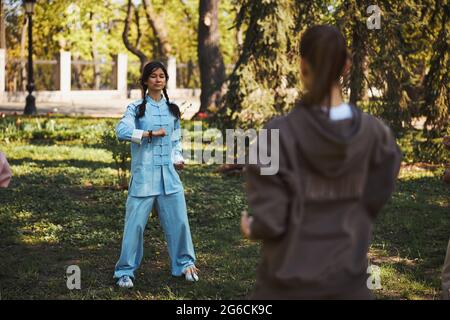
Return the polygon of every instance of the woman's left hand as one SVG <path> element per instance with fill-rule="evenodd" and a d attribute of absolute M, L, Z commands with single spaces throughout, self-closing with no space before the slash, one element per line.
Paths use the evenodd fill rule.
<path fill-rule="evenodd" d="M 178 162 L 180 163 L 175 163 L 174 165 L 177 170 L 183 170 L 184 168 L 184 162 Z"/>

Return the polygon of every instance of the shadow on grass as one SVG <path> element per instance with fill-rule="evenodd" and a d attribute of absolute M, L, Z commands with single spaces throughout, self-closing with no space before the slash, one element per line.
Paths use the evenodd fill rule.
<path fill-rule="evenodd" d="M 213 173 L 211 168 L 189 167 L 183 174 L 192 233 L 202 279 L 199 283 L 188 283 L 182 278 L 171 277 L 165 240 L 157 218 L 151 218 L 145 232 L 145 250 L 143 263 L 137 274 L 136 285 L 133 290 L 125 291 L 117 288 L 112 277 L 114 266 L 119 257 L 127 192 L 95 187 L 88 188 L 70 183 L 78 179 L 75 173 L 67 173 L 60 177 L 49 177 L 45 171 L 16 177 L 10 189 L 0 190 L 0 253 L 2 257 L 0 271 L 0 291 L 2 299 L 196 299 L 221 299 L 244 298 L 252 287 L 255 266 L 258 258 L 256 245 L 242 242 L 238 229 L 239 214 L 244 204 L 243 198 L 237 202 L 238 207 L 234 207 L 236 198 L 242 198 L 239 179 L 228 179 Z M 74 264 L 81 268 L 82 289 L 70 291 L 66 286 L 66 268 Z M 210 193 L 211 188 L 226 191 L 222 194 Z M 200 169 L 208 180 L 199 181 Z M 68 163 L 62 160 L 61 165 Z M 235 261 L 246 261 L 241 264 Z"/>
<path fill-rule="evenodd" d="M 70 167 L 96 169 L 101 169 L 108 168 L 115 169 L 114 163 L 102 162 L 103 161 L 81 160 L 76 159 L 60 160 L 40 160 L 34 159 L 27 157 L 17 159 L 13 159 L 9 160 L 10 165 L 15 165 L 19 166 L 24 165 L 29 163 L 33 163 L 40 167 L 44 168 L 55 167 Z"/>
<path fill-rule="evenodd" d="M 107 166 L 105 162 L 80 160 L 36 160 L 29 157 L 10 161 L 12 165 L 24 167 L 33 162 L 44 169 L 16 175 L 9 189 L 0 189 L 0 291 L 2 299 L 35 299 L 39 298 L 66 299 L 229 299 L 244 298 L 253 287 L 259 245 L 242 240 L 239 231 L 239 214 L 247 206 L 241 177 L 226 177 L 214 172 L 217 166 L 190 165 L 180 174 L 185 188 L 189 219 L 202 280 L 194 285 L 170 275 L 168 256 L 163 234 L 157 218 L 151 218 L 145 232 L 145 250 L 143 263 L 137 274 L 136 287 L 131 291 L 118 290 L 112 278 L 114 264 L 119 256 L 127 191 L 110 189 L 99 185 L 85 187 L 79 183 L 82 174 L 87 175 L 86 170 L 72 170 L 78 168 L 95 170 Z M 378 294 L 382 298 L 434 298 L 439 288 L 439 276 L 446 249 L 450 227 L 448 204 L 449 190 L 436 176 L 409 176 L 400 181 L 393 198 L 380 215 L 375 225 L 372 261 L 389 271 L 386 290 Z M 66 288 L 65 269 L 72 264 L 80 265 L 82 275 L 82 289 L 71 291 Z"/>
<path fill-rule="evenodd" d="M 450 214 L 448 202 L 450 198 L 449 188 L 439 179 L 439 175 L 423 177 L 410 177 L 401 179 L 397 186 L 397 190 L 390 202 L 383 210 L 376 222 L 372 247 L 376 253 L 371 262 L 391 268 L 411 281 L 429 288 L 428 292 L 424 294 L 423 298 L 438 298 L 440 287 L 440 275 L 450 234 Z M 408 296 L 408 291 L 402 295 Z"/>

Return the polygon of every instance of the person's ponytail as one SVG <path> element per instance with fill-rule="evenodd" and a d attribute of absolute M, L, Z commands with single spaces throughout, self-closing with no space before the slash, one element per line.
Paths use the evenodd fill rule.
<path fill-rule="evenodd" d="M 312 83 L 308 91 L 304 96 L 302 100 L 303 104 L 308 107 L 315 106 L 323 106 L 330 107 L 331 101 L 331 89 L 334 83 L 339 81 L 343 73 L 348 55 L 345 39 L 339 30 L 335 27 L 327 25 L 319 25 L 308 28 L 302 36 L 300 43 L 300 55 L 307 63 L 311 73 Z"/>

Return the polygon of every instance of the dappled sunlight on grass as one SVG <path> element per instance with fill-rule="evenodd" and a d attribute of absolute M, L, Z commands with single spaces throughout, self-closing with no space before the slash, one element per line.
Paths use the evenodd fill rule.
<path fill-rule="evenodd" d="M 445 254 L 446 245 L 449 239 L 450 221 L 449 201 L 450 197 L 449 188 L 441 181 L 442 167 L 434 166 L 433 170 L 425 170 L 419 167 L 408 166 L 406 169 L 402 169 L 396 191 L 392 199 L 380 215 L 375 226 L 374 239 L 371 251 L 374 263 L 382 267 L 382 276 L 385 281 L 384 290 L 380 294 L 381 298 L 427 299 L 439 299 L 440 275 L 441 269 Z"/>
<path fill-rule="evenodd" d="M 439 294 L 437 290 L 431 289 L 429 283 L 424 282 L 416 279 L 414 272 L 406 271 L 405 270 L 399 271 L 393 266 L 384 264 L 381 269 L 382 289 L 375 291 L 376 296 L 381 299 L 409 299 L 407 300 L 437 299 Z"/>
<path fill-rule="evenodd" d="M 171 276 L 167 248 L 158 217 L 151 217 L 146 227 L 144 258 L 133 290 L 125 291 L 117 288 L 111 275 L 119 255 L 123 229 L 127 191 L 115 187 L 117 173 L 110 153 L 96 146 L 72 142 L 68 144 L 37 144 L 27 145 L 18 142 L 7 144 L 2 150 L 7 153 L 14 175 L 9 189 L 0 189 L 0 253 L 3 265 L 0 269 L 0 291 L 2 299 L 29 298 L 86 299 L 220 299 L 245 298 L 253 288 L 259 257 L 260 243 L 242 239 L 239 228 L 240 212 L 247 208 L 243 176 L 226 176 L 216 172 L 218 165 L 188 165 L 180 175 L 184 185 L 190 224 L 200 270 L 201 282 L 193 284 Z M 383 289 L 376 292 L 377 297 L 384 299 L 430 299 L 438 297 L 440 269 L 444 257 L 450 229 L 449 204 L 449 190 L 440 179 L 442 167 L 427 168 L 409 166 L 401 170 L 401 177 L 393 198 L 380 215 L 376 223 L 370 257 L 370 262 L 381 267 Z M 78 264 L 82 271 L 82 290 L 69 291 L 65 284 L 65 270 L 71 264 Z"/>

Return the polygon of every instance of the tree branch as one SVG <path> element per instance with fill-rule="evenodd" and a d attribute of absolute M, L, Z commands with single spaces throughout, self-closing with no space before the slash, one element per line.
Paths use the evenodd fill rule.
<path fill-rule="evenodd" d="M 145 64 L 148 60 L 148 59 L 144 52 L 133 46 L 130 42 L 128 38 L 128 36 L 130 29 L 130 25 L 132 22 L 132 10 L 136 10 L 131 0 L 128 0 L 127 11 L 127 15 L 125 21 L 124 32 L 123 30 L 122 37 L 123 41 L 126 48 L 140 59 L 141 65 L 141 70 Z"/>

